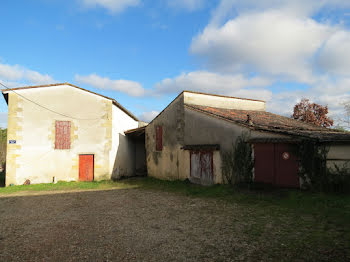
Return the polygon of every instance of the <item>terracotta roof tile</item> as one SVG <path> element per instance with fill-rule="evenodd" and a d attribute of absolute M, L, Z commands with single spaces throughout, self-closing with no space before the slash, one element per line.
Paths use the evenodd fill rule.
<path fill-rule="evenodd" d="M 213 117 L 215 117 L 242 125 L 252 129 L 257 130 L 280 133 L 293 136 L 306 137 L 323 141 L 350 141 L 350 133 L 338 131 L 333 129 L 325 128 L 306 123 L 290 118 L 264 111 L 242 110 L 226 109 L 195 105 L 185 105 L 187 108 L 207 114 Z M 247 115 L 249 115 L 251 120 L 251 124 L 249 124 Z"/>

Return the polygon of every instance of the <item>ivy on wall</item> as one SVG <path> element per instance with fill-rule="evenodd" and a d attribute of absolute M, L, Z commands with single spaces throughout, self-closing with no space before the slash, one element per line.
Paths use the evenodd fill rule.
<path fill-rule="evenodd" d="M 0 127 L 0 164 L 3 165 L 5 163 L 6 159 L 6 154 L 7 138 L 7 129 L 1 129 Z"/>
<path fill-rule="evenodd" d="M 225 183 L 232 184 L 237 184 L 241 183 L 248 184 L 252 182 L 254 162 L 252 156 L 252 150 L 251 145 L 246 141 L 249 139 L 249 135 L 247 133 L 243 132 L 236 140 L 232 145 L 231 149 L 227 151 L 222 153 L 222 172 Z"/>
<path fill-rule="evenodd" d="M 299 161 L 299 175 L 303 181 L 303 187 L 312 191 L 331 192 L 343 192 L 350 189 L 350 175 L 349 162 L 341 166 L 334 164 L 332 168 L 327 166 L 327 157 L 329 150 L 329 146 L 314 141 L 304 140 L 299 144 L 297 153 Z"/>
<path fill-rule="evenodd" d="M 5 171 L 4 169 L 6 160 L 6 156 L 7 138 L 7 129 L 1 129 L 0 127 L 0 186 L 4 186 L 5 184 Z"/>

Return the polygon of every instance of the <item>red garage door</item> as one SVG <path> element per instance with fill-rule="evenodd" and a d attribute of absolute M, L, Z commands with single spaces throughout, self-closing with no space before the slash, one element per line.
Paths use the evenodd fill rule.
<path fill-rule="evenodd" d="M 283 187 L 299 187 L 298 164 L 296 157 L 293 153 L 294 149 L 294 145 L 288 144 L 269 144 L 259 143 L 254 145 L 255 169 L 255 182 L 267 183 Z"/>

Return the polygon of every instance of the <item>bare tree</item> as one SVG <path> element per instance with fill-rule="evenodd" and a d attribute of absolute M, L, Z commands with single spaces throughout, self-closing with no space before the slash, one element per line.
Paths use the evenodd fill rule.
<path fill-rule="evenodd" d="M 344 107 L 344 113 L 340 119 L 339 119 L 342 124 L 345 127 L 349 128 L 350 126 L 350 101 L 345 101 L 347 102 L 343 102 L 342 104 Z"/>

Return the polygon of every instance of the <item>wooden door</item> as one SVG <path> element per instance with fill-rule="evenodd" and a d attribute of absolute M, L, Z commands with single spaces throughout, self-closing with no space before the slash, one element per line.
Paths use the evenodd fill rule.
<path fill-rule="evenodd" d="M 190 157 L 191 157 L 190 161 L 191 167 L 190 175 L 191 177 L 200 179 L 201 175 L 200 157 L 200 152 L 191 152 Z"/>
<path fill-rule="evenodd" d="M 259 143 L 254 145 L 254 160 L 255 164 L 254 166 L 255 174 L 254 181 L 262 183 L 270 184 L 282 187 L 299 187 L 298 164 L 297 158 L 294 153 L 296 145 L 288 144 Z"/>
<path fill-rule="evenodd" d="M 298 188 L 299 186 L 298 166 L 298 162 L 296 157 L 293 151 L 295 150 L 295 146 L 288 144 L 275 144 L 275 165 L 276 171 L 275 182 L 277 186 L 286 187 L 294 187 Z"/>
<path fill-rule="evenodd" d="M 256 182 L 270 184 L 274 184 L 274 144 L 268 144 L 260 143 L 254 145 L 254 165 L 255 174 L 254 181 Z"/>
<path fill-rule="evenodd" d="M 191 181 L 196 182 L 194 183 L 208 184 L 212 184 L 213 182 L 213 152 L 209 151 L 191 151 L 190 156 L 190 166 L 191 164 L 190 173 Z"/>
<path fill-rule="evenodd" d="M 94 175 L 94 155 L 90 154 L 92 155 L 79 155 L 79 181 L 93 181 Z"/>
<path fill-rule="evenodd" d="M 206 184 L 210 184 L 213 183 L 213 152 L 203 152 L 202 151 L 200 160 L 201 164 L 201 178 L 202 182 Z"/>

